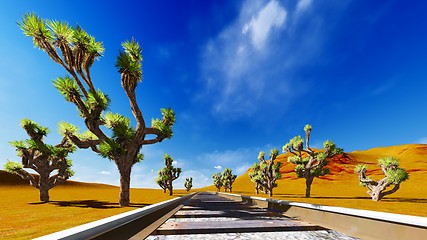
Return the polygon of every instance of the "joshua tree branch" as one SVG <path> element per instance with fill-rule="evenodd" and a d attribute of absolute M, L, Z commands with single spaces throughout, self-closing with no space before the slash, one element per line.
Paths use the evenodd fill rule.
<path fill-rule="evenodd" d="M 39 189 L 39 185 L 37 181 L 36 180 L 33 175 L 29 174 L 28 172 L 23 169 L 20 169 L 14 172 L 22 178 L 30 181 L 30 185 L 35 187 Z"/>
<path fill-rule="evenodd" d="M 386 191 L 382 193 L 381 192 L 381 197 L 388 195 L 389 195 L 395 192 L 400 188 L 400 184 L 394 184 L 394 185 L 393 189 L 389 190 L 390 191 Z"/>

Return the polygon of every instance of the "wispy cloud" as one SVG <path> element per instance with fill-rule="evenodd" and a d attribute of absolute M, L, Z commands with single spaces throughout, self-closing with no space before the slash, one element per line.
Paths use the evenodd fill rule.
<path fill-rule="evenodd" d="M 309 8 L 312 3 L 312 0 L 299 0 L 297 4 L 296 11 L 296 15 L 299 15 L 300 14 Z"/>
<path fill-rule="evenodd" d="M 111 175 L 111 172 L 107 171 L 102 171 L 97 173 L 100 173 L 98 174 L 105 175 Z"/>
<path fill-rule="evenodd" d="M 259 111 L 263 110 L 265 114 L 277 113 L 278 108 L 283 113 L 295 98 L 305 91 L 304 81 L 295 77 L 295 73 L 299 71 L 301 66 L 318 53 L 322 43 L 321 39 L 323 34 L 320 20 L 304 22 L 304 27 L 299 26 L 297 21 L 292 18 L 300 10 L 300 18 L 309 16 L 302 14 L 305 10 L 313 5 L 311 1 L 299 1 L 296 7 L 292 9 L 284 7 L 279 1 L 273 0 L 266 2 L 248 0 L 241 5 L 238 18 L 224 27 L 220 33 L 209 40 L 204 47 L 201 56 L 201 76 L 204 88 L 196 98 L 197 101 L 206 101 L 211 107 L 211 112 L 218 117 L 228 119 L 236 119 L 242 117 L 255 117 Z"/>
<path fill-rule="evenodd" d="M 216 169 L 219 170 L 223 169 L 222 168 L 222 166 L 218 165 L 213 167 Z"/>
<path fill-rule="evenodd" d="M 250 34 L 251 38 L 252 45 L 257 49 L 263 48 L 265 44 L 268 39 L 270 34 L 273 30 L 281 28 L 284 24 L 286 20 L 287 13 L 285 9 L 279 5 L 277 1 L 272 0 L 260 10 L 256 16 L 252 17 L 250 21 L 244 25 L 242 31 L 243 35 Z"/>

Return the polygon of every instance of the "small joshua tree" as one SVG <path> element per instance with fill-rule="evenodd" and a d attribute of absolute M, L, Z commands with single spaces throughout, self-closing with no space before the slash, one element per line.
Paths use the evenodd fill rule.
<path fill-rule="evenodd" d="M 299 178 L 306 178 L 306 190 L 305 197 L 310 197 L 311 185 L 315 177 L 324 176 L 330 172 L 329 168 L 326 168 L 327 163 L 327 159 L 332 157 L 335 155 L 343 152 L 343 149 L 337 148 L 333 142 L 329 140 L 325 141 L 323 145 L 324 147 L 324 151 L 315 152 L 312 148 L 311 150 L 309 143 L 312 126 L 308 124 L 304 126 L 306 145 L 304 150 L 304 146 L 303 148 L 304 141 L 300 136 L 296 136 L 290 140 L 287 144 L 283 146 L 283 152 L 288 152 L 293 154 L 294 156 L 288 157 L 288 161 L 296 165 L 295 170 L 296 173 Z"/>
<path fill-rule="evenodd" d="M 158 173 L 158 177 L 156 181 L 162 189 L 163 189 L 165 193 L 167 188 L 169 191 L 169 195 L 172 196 L 173 194 L 173 187 L 172 182 L 177 179 L 178 179 L 181 172 L 181 168 L 176 168 L 172 166 L 173 160 L 168 154 L 164 154 L 164 159 L 165 167 L 161 169 Z"/>
<path fill-rule="evenodd" d="M 7 162 L 5 166 L 6 171 L 18 175 L 24 179 L 29 180 L 31 186 L 36 187 L 40 192 L 40 201 L 46 202 L 49 201 L 49 190 L 59 184 L 65 181 L 75 173 L 70 168 L 72 164 L 71 160 L 67 159 L 67 155 L 75 150 L 75 148 L 67 138 L 63 138 L 60 144 L 54 145 L 45 144 L 42 139 L 48 134 L 49 130 L 28 119 L 21 120 L 21 125 L 30 137 L 31 138 L 24 141 L 14 141 L 10 144 L 15 147 L 22 160 L 22 164 L 15 162 Z M 31 168 L 39 174 L 39 178 L 37 182 L 36 178 L 25 170 L 22 168 Z M 57 171 L 57 173 L 51 176 L 50 175 L 53 171 Z"/>
<path fill-rule="evenodd" d="M 223 185 L 222 178 L 222 174 L 219 172 L 215 174 L 212 177 L 214 182 L 214 186 L 217 188 L 217 192 L 220 192 L 220 190 Z"/>
<path fill-rule="evenodd" d="M 184 185 L 185 187 L 187 192 L 190 191 L 193 185 L 192 184 L 192 180 L 193 180 L 191 176 L 190 178 L 186 178 Z"/>
<path fill-rule="evenodd" d="M 385 157 L 378 159 L 379 166 L 380 166 L 385 176 L 385 177 L 378 181 L 375 181 L 368 177 L 366 177 L 367 168 L 366 165 L 360 164 L 356 166 L 354 171 L 358 174 L 360 184 L 368 189 L 367 193 L 371 196 L 373 201 L 377 201 L 381 200 L 384 196 L 389 195 L 395 192 L 400 188 L 400 184 L 409 178 L 408 174 L 403 168 L 399 168 L 399 164 L 397 159 L 393 157 Z M 390 185 L 393 185 L 393 188 L 387 191 L 385 191 Z"/>
<path fill-rule="evenodd" d="M 258 189 L 264 189 L 265 193 L 269 193 L 270 198 L 273 194 L 273 188 L 277 187 L 276 180 L 281 178 L 280 168 L 281 164 L 280 162 L 274 162 L 278 154 L 278 150 L 274 148 L 270 153 L 270 159 L 266 161 L 264 157 L 266 152 L 260 152 L 258 156 L 259 164 L 255 163 L 252 168 L 252 172 L 250 174 L 251 180 L 256 184 L 255 188 L 258 195 Z"/>
<path fill-rule="evenodd" d="M 251 168 L 251 173 L 250 171 L 249 176 L 251 180 L 255 185 L 255 193 L 258 194 L 259 194 L 259 190 L 263 191 L 264 189 L 262 184 L 263 182 L 263 177 L 261 172 L 259 163 L 254 163 L 254 164 Z M 268 192 L 266 191 L 265 191 L 266 193 Z"/>
<path fill-rule="evenodd" d="M 223 172 L 221 177 L 222 179 L 222 184 L 224 187 L 224 192 L 227 192 L 228 189 L 231 194 L 232 190 L 232 185 L 237 177 L 237 175 L 233 175 L 232 172 L 233 171 L 229 168 L 225 168 Z"/>

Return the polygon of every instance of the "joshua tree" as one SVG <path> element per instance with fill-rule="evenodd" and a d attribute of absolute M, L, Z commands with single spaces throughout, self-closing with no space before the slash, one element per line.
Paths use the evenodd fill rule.
<path fill-rule="evenodd" d="M 270 153 L 270 160 L 264 160 L 265 152 L 260 151 L 258 159 L 261 163 L 255 163 L 252 167 L 252 171 L 249 176 L 250 176 L 252 181 L 256 184 L 255 188 L 258 195 L 258 189 L 264 190 L 266 194 L 267 192 L 271 198 L 273 194 L 273 188 L 277 187 L 276 180 L 281 178 L 280 168 L 281 164 L 280 162 L 274 162 L 278 154 L 278 150 L 274 148 Z"/>
<path fill-rule="evenodd" d="M 192 184 L 192 180 L 193 180 L 191 176 L 190 178 L 186 178 L 184 185 L 188 193 L 188 191 L 190 191 L 193 185 Z"/>
<path fill-rule="evenodd" d="M 156 182 L 163 190 L 165 194 L 166 192 L 167 187 L 166 184 L 167 180 L 164 178 L 162 177 L 166 175 L 166 173 L 162 173 L 163 169 L 160 169 L 158 173 L 158 177 L 156 178 Z"/>
<path fill-rule="evenodd" d="M 130 197 L 130 178 L 132 166 L 142 160 L 143 156 L 140 152 L 143 145 L 153 144 L 172 137 L 172 127 L 175 122 L 175 115 L 172 109 L 161 109 L 163 119 L 153 119 L 150 128 L 146 123 L 142 113 L 137 103 L 135 89 L 142 80 L 142 49 L 134 39 L 121 43 L 125 51 L 119 53 L 116 62 L 116 67 L 121 75 L 121 84 L 130 102 L 130 107 L 136 123 L 136 127 L 130 126 L 130 119 L 120 114 L 107 112 L 110 101 L 106 94 L 94 86 L 90 70 L 93 63 L 102 56 L 104 50 L 102 42 L 97 42 L 95 38 L 78 26 L 74 28 L 65 22 L 44 20 L 31 13 L 25 15 L 19 25 L 26 36 L 32 37 L 34 45 L 44 51 L 55 62 L 62 66 L 70 76 L 59 77 L 54 81 L 54 85 L 67 101 L 75 104 L 88 130 L 85 134 L 79 134 L 78 128 L 68 123 L 62 123 L 61 128 L 62 134 L 72 141 L 79 148 L 89 148 L 103 157 L 111 160 L 117 165 L 120 176 L 120 189 L 119 202 L 121 206 L 128 206 Z M 105 134 L 111 132 L 111 137 Z"/>
<path fill-rule="evenodd" d="M 315 177 L 324 176 L 330 172 L 329 168 L 324 168 L 327 164 L 327 159 L 332 157 L 335 155 L 343 152 L 343 149 L 337 148 L 333 142 L 329 140 L 325 141 L 323 145 L 325 150 L 316 152 L 312 149 L 310 147 L 309 143 L 312 126 L 308 124 L 304 126 L 306 144 L 305 145 L 305 150 L 303 146 L 304 140 L 300 136 L 296 136 L 290 140 L 290 142 L 283 146 L 283 152 L 291 152 L 294 156 L 288 157 L 288 161 L 296 165 L 295 170 L 298 177 L 306 179 L 306 190 L 305 197 L 310 197 L 311 185 Z"/>
<path fill-rule="evenodd" d="M 251 168 L 251 173 L 250 171 L 249 176 L 251 180 L 255 185 L 255 193 L 258 194 L 259 194 L 259 190 L 263 191 L 264 189 L 262 185 L 263 179 L 262 173 L 261 172 L 259 163 L 254 163 L 254 164 Z M 265 192 L 267 193 L 266 190 Z"/>
<path fill-rule="evenodd" d="M 237 175 L 233 175 L 232 172 L 233 171 L 229 168 L 225 168 L 223 172 L 221 177 L 222 179 L 222 184 L 224 187 L 224 192 L 227 192 L 227 188 L 231 194 L 232 190 L 232 185 L 237 177 Z"/>
<path fill-rule="evenodd" d="M 399 168 L 399 164 L 397 159 L 393 157 L 385 157 L 378 159 L 379 166 L 380 166 L 385 176 L 385 177 L 378 181 L 375 181 L 368 177 L 367 179 L 366 175 L 367 169 L 366 165 L 360 164 L 356 166 L 354 171 L 358 174 L 360 184 L 368 189 L 367 193 L 371 196 L 373 201 L 377 201 L 381 200 L 384 196 L 389 195 L 395 192 L 400 188 L 400 184 L 409 178 L 409 174 L 403 169 Z M 394 185 L 392 189 L 385 191 L 390 185 Z"/>
<path fill-rule="evenodd" d="M 21 120 L 21 125 L 30 137 L 31 138 L 24 141 L 14 141 L 10 144 L 15 147 L 18 154 L 22 159 L 22 163 L 8 161 L 5 166 L 6 171 L 16 174 L 24 179 L 29 180 L 31 186 L 36 187 L 40 192 L 40 201 L 46 202 L 49 201 L 49 190 L 59 184 L 65 181 L 75 173 L 70 168 L 72 164 L 71 160 L 67 159 L 67 155 L 75 150 L 74 146 L 67 138 L 63 138 L 59 144 L 55 145 L 50 145 L 43 142 L 43 138 L 48 134 L 49 130 L 28 119 Z M 22 168 L 31 168 L 39 174 L 38 180 L 32 175 Z M 57 173 L 51 176 L 50 175 L 53 171 L 57 171 Z"/>
<path fill-rule="evenodd" d="M 162 189 L 163 189 L 165 193 L 167 188 L 169 191 L 169 195 L 172 196 L 173 194 L 173 186 L 172 182 L 177 179 L 178 179 L 181 172 L 181 168 L 176 168 L 172 166 L 173 160 L 168 154 L 164 154 L 164 159 L 165 167 L 161 169 L 158 173 L 158 177 L 156 181 Z"/>
<path fill-rule="evenodd" d="M 222 174 L 219 172 L 215 174 L 212 177 L 214 182 L 214 186 L 217 188 L 217 192 L 220 192 L 220 190 L 223 185 L 222 178 Z"/>

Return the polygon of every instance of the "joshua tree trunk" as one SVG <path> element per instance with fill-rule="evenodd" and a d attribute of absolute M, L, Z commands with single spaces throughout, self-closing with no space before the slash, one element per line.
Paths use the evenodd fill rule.
<path fill-rule="evenodd" d="M 308 198 L 310 197 L 311 187 L 311 185 L 314 179 L 315 178 L 311 176 L 307 176 L 306 179 L 306 190 L 305 197 Z"/>
<path fill-rule="evenodd" d="M 48 202 L 49 200 L 49 195 L 48 190 L 49 192 L 49 185 L 48 187 L 49 181 L 49 173 L 46 174 L 44 170 L 43 172 L 44 169 L 40 169 L 43 171 L 40 171 L 39 187 L 40 193 L 40 201 L 44 202 Z"/>
<path fill-rule="evenodd" d="M 119 202 L 120 206 L 129 206 L 130 200 L 130 183 L 131 167 L 121 166 L 123 167 L 119 167 L 120 177 L 120 189 Z"/>
<path fill-rule="evenodd" d="M 172 196 L 173 194 L 173 189 L 172 180 L 170 180 L 169 183 L 169 189 L 168 187 L 169 191 L 169 195 Z"/>
<path fill-rule="evenodd" d="M 373 201 L 379 201 L 385 196 L 391 194 L 395 192 L 400 188 L 400 184 L 395 184 L 397 185 L 394 185 L 393 189 L 389 190 L 390 191 L 382 192 L 384 191 L 386 187 L 384 186 L 379 185 L 377 186 L 371 187 L 371 190 L 368 191 L 368 195 L 369 193 Z"/>

